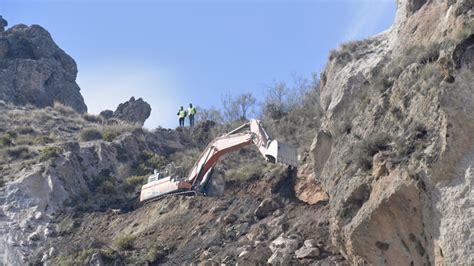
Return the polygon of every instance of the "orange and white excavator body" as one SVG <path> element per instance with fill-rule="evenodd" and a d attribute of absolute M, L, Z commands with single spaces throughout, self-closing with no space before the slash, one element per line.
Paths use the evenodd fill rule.
<path fill-rule="evenodd" d="M 212 173 L 212 169 L 221 156 L 249 145 L 254 144 L 267 161 L 273 163 L 280 163 L 296 167 L 297 165 L 297 151 L 295 147 L 271 139 L 259 120 L 252 119 L 248 122 L 226 134 L 219 137 L 210 142 L 206 148 L 200 155 L 198 159 L 186 177 L 182 177 L 174 175 L 166 176 L 162 173 L 156 172 L 148 178 L 147 184 L 143 185 L 140 196 L 140 202 L 143 202 L 158 198 L 172 193 L 187 192 L 201 192 L 201 188 L 207 183 Z"/>

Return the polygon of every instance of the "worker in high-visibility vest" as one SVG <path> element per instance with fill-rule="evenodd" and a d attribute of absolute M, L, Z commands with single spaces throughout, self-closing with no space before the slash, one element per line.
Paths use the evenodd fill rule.
<path fill-rule="evenodd" d="M 193 127 L 194 125 L 196 110 L 196 109 L 191 103 L 189 104 L 188 113 L 190 126 Z"/>
<path fill-rule="evenodd" d="M 179 126 L 184 126 L 186 115 L 187 117 L 186 109 L 185 111 L 183 106 L 181 106 L 177 114 L 179 118 Z"/>

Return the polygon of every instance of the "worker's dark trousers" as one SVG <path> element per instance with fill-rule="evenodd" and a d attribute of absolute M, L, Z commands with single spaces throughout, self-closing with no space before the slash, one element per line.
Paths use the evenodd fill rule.
<path fill-rule="evenodd" d="M 179 124 L 180 126 L 184 126 L 185 120 L 185 118 L 179 118 Z"/>
<path fill-rule="evenodd" d="M 194 126 L 194 115 L 189 115 L 189 122 L 191 127 Z"/>

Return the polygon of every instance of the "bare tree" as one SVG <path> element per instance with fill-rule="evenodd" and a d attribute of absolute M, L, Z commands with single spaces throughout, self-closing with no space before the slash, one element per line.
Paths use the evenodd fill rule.
<path fill-rule="evenodd" d="M 256 102 L 256 98 L 250 93 L 244 93 L 234 96 L 229 94 L 222 96 L 223 114 L 226 121 L 246 120 L 250 114 L 254 111 L 254 109 Z"/>
<path fill-rule="evenodd" d="M 291 109 L 290 104 L 290 100 L 292 92 L 289 89 L 284 82 L 279 82 L 274 85 L 266 86 L 267 88 L 265 101 L 263 104 L 263 113 L 264 115 L 273 119 L 279 119 L 285 115 Z"/>
<path fill-rule="evenodd" d="M 197 114 L 196 112 L 197 120 L 198 124 L 199 122 L 212 121 L 216 123 L 221 123 L 223 122 L 223 118 L 221 112 L 218 110 L 212 107 L 211 108 L 207 108 L 197 107 Z"/>

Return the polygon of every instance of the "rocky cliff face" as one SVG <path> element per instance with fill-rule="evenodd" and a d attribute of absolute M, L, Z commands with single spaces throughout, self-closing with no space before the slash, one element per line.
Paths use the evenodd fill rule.
<path fill-rule="evenodd" d="M 59 254 L 58 246 L 53 244 L 57 239 L 60 228 L 55 222 L 57 215 L 63 213 L 104 211 L 113 208 L 131 209 L 136 201 L 133 188 L 126 185 L 125 178 L 133 175 L 143 159 L 144 154 L 168 154 L 183 148 L 180 140 L 180 136 L 166 130 L 159 130 L 151 134 L 134 125 L 122 125 L 103 126 L 100 119 L 93 120 L 90 115 L 82 117 L 71 109 L 55 108 L 36 109 L 32 107 L 18 107 L 0 101 L 0 194 L 0 262 L 10 265 L 22 265 L 29 262 L 39 263 Z"/>
<path fill-rule="evenodd" d="M 136 209 L 134 195 L 146 176 L 129 175 L 146 175 L 169 160 L 191 164 L 201 149 L 212 137 L 213 125 L 207 124 L 188 130 L 148 132 L 130 124 L 104 125 L 99 117 L 82 116 L 63 107 L 40 109 L 14 106 L 0 102 L 0 185 L 0 256 L 10 264 L 41 263 L 113 264 L 182 263 L 302 264 L 319 263 L 401 265 L 444 264 L 448 265 L 473 264 L 473 255 L 470 249 L 473 205 L 471 184 L 474 178 L 474 67 L 473 2 L 468 0 L 399 0 L 395 24 L 389 30 L 369 39 L 345 44 L 333 52 L 321 78 L 322 123 L 311 146 L 311 154 L 302 154 L 297 174 L 280 167 L 259 165 L 252 151 L 242 149 L 236 157 L 230 156 L 222 166 L 225 178 L 225 192 L 221 197 L 168 198 Z M 73 61 L 58 55 L 36 56 L 42 45 L 32 47 L 22 36 L 42 35 L 45 31 L 36 26 L 16 26 L 3 33 L 1 40 L 15 36 L 2 50 L 4 59 L 5 80 L 21 74 L 9 64 L 17 61 L 25 69 L 21 81 L 35 80 L 44 85 L 36 95 L 45 95 L 52 73 L 40 71 L 33 67 L 51 63 L 63 76 L 76 71 L 61 72 L 60 68 L 72 70 Z M 148 109 L 144 104 L 134 112 L 136 100 L 131 100 L 116 110 L 123 120 L 144 120 Z M 34 86 L 28 83 L 21 86 L 26 96 Z"/>
<path fill-rule="evenodd" d="M 88 110 L 80 93 L 80 89 L 75 81 L 77 74 L 77 66 L 73 59 L 56 45 L 48 32 L 40 26 L 36 25 L 29 26 L 23 25 L 16 25 L 7 30 L 0 33 L 0 99 L 9 102 L 19 105 L 23 105 L 30 104 L 39 107 L 52 106 L 55 101 L 60 102 L 73 108 L 82 114 Z M 2 18 L 2 29 L 8 24 Z"/>
<path fill-rule="evenodd" d="M 331 211 L 331 233 L 333 241 L 352 263 L 393 264 L 457 264 L 472 263 L 474 259 L 468 243 L 472 242 L 472 190 L 474 159 L 474 70 L 473 1 L 447 1 L 399 0 L 396 21 L 390 30 L 366 40 L 346 44 L 331 54 L 330 60 L 321 76 L 321 101 L 324 111 L 323 124 L 312 145 L 312 154 L 315 175 L 329 195 Z"/>

